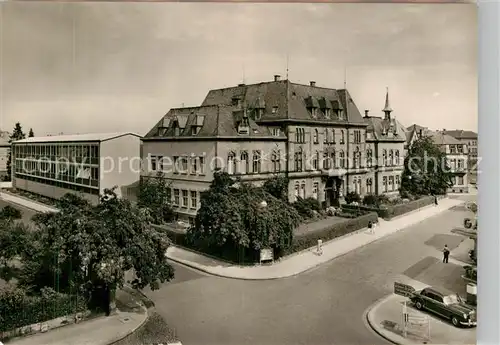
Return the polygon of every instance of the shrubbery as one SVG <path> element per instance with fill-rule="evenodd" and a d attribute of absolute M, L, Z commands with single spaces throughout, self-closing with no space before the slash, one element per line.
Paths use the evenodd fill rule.
<path fill-rule="evenodd" d="M 0 211 L 0 219 L 21 219 L 22 217 L 22 213 L 20 210 L 9 205 L 7 205 L 1 210 Z"/>
<path fill-rule="evenodd" d="M 350 204 L 354 202 L 359 203 L 361 202 L 361 198 L 359 194 L 355 192 L 350 192 L 345 195 L 345 200 L 347 204 Z"/>
<path fill-rule="evenodd" d="M 389 200 L 386 195 L 381 194 L 383 195 L 367 194 L 363 199 L 362 203 L 365 205 L 375 207 L 379 207 L 383 204 L 389 203 Z"/>
<path fill-rule="evenodd" d="M 87 302 L 83 296 L 73 296 L 57 293 L 52 288 L 44 288 L 39 296 L 29 296 L 25 290 L 15 287 L 8 286 L 0 290 L 0 332 L 11 330 L 20 327 L 32 324 L 43 322 L 63 316 L 85 311 L 87 308 Z"/>
<path fill-rule="evenodd" d="M 314 215 L 314 211 L 319 212 L 321 209 L 321 205 L 319 201 L 313 198 L 309 198 L 303 199 L 299 197 L 297 201 L 292 204 L 292 205 L 298 212 L 302 217 L 307 218 L 312 218 Z"/>

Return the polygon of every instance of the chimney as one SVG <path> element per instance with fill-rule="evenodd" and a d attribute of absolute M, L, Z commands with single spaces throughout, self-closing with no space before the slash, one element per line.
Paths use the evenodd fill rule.
<path fill-rule="evenodd" d="M 316 84 L 316 82 L 314 81 L 310 81 L 310 86 L 314 87 Z"/>
<path fill-rule="evenodd" d="M 274 75 L 274 81 L 280 81 L 280 77 L 282 76 L 278 75 Z"/>
<path fill-rule="evenodd" d="M 365 111 L 365 117 L 369 117 L 369 110 L 365 110 L 364 113 Z"/>

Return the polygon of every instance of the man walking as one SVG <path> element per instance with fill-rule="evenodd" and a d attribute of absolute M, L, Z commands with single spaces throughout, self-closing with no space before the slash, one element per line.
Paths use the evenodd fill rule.
<path fill-rule="evenodd" d="M 437 196 L 434 196 L 434 200 L 435 206 L 438 206 L 438 200 Z"/>
<path fill-rule="evenodd" d="M 446 244 L 445 245 L 443 251 L 443 263 L 448 263 L 448 259 L 449 257 L 450 251 Z"/>
<path fill-rule="evenodd" d="M 369 221 L 368 225 L 369 233 L 372 234 L 374 233 L 373 226 L 374 228 L 374 223 L 373 225 L 372 221 Z"/>

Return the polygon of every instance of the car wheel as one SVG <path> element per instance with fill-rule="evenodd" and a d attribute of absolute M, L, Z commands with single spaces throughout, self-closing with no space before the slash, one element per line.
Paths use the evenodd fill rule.
<path fill-rule="evenodd" d="M 423 308 L 422 302 L 421 301 L 417 301 L 416 303 L 416 307 L 418 310 L 422 310 Z"/>
<path fill-rule="evenodd" d="M 452 317 L 452 321 L 451 319 L 453 325 L 456 327 L 459 327 L 460 324 L 458 319 L 456 317 Z"/>

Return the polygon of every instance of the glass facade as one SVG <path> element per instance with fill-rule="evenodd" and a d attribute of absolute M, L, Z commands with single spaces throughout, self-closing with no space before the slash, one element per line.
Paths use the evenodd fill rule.
<path fill-rule="evenodd" d="M 14 177 L 90 194 L 99 194 L 99 143 L 31 143 L 27 144 L 13 144 Z"/>

